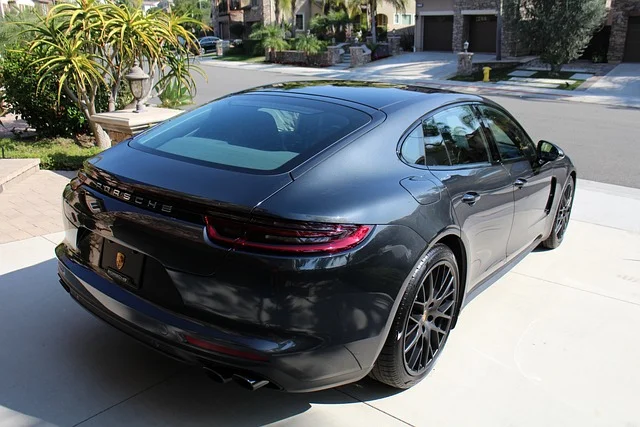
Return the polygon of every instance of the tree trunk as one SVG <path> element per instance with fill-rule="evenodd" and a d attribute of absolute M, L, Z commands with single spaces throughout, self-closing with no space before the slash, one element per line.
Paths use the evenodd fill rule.
<path fill-rule="evenodd" d="M 560 75 L 561 69 L 563 64 L 557 64 L 553 63 L 551 64 L 550 65 L 551 68 L 550 72 L 550 76 L 555 77 L 559 76 Z"/>
<path fill-rule="evenodd" d="M 97 123 L 90 119 L 89 120 L 89 127 L 93 134 L 96 140 L 98 147 L 104 150 L 105 149 L 111 148 L 111 139 L 105 130 L 103 129 L 101 125 Z"/>
<path fill-rule="evenodd" d="M 377 30 L 376 26 L 377 4 L 377 0 L 370 0 L 370 12 L 371 14 L 370 19 L 371 27 L 372 43 L 375 44 L 377 43 Z"/>
<path fill-rule="evenodd" d="M 296 0 L 291 0 L 292 23 L 292 37 L 296 38 L 295 37 L 296 31 L 296 6 Z"/>

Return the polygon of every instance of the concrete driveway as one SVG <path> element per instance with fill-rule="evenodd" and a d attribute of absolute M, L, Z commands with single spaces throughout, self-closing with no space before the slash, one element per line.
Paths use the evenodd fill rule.
<path fill-rule="evenodd" d="M 357 75 L 356 78 L 391 77 L 401 79 L 405 78 L 412 79 L 431 79 L 444 80 L 457 74 L 457 54 L 449 52 L 417 52 L 413 53 L 407 53 L 372 62 L 354 70 L 350 73 Z M 481 54 L 474 54 L 474 61 L 482 61 L 495 59 L 495 55 Z"/>
<path fill-rule="evenodd" d="M 586 90 L 586 94 L 591 95 L 618 96 L 635 97 L 640 97 L 640 63 L 622 63 L 614 68 L 614 69 Z"/>
<path fill-rule="evenodd" d="M 295 426 L 383 426 L 406 425 L 429 426 L 640 426 L 638 406 L 640 343 L 637 327 L 640 322 L 640 225 L 636 222 L 640 206 L 640 190 L 579 181 L 573 218 L 565 243 L 556 251 L 535 251 L 468 305 L 437 366 L 425 381 L 409 391 L 397 392 L 369 380 L 337 389 L 297 396 L 268 390 L 249 393 L 232 384 L 222 386 L 209 381 L 200 371 L 159 355 L 96 319 L 75 304 L 57 282 L 53 249 L 62 236 L 58 233 L 0 245 L 0 427 L 57 425 L 66 426 L 228 426 L 288 425 Z"/>

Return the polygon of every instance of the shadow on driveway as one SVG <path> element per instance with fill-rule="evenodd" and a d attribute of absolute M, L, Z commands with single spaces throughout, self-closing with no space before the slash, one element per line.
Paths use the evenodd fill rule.
<path fill-rule="evenodd" d="M 93 425 L 212 425 L 259 426 L 286 419 L 309 411 L 313 405 L 343 405 L 335 413 L 371 411 L 342 388 L 307 394 L 291 394 L 265 389 L 252 393 L 233 384 L 221 385 L 213 382 L 199 369 L 177 362 L 146 347 L 93 317 L 74 302 L 59 284 L 56 276 L 57 260 L 50 260 L 0 276 L 0 379 L 0 425 Z M 357 384 L 358 393 L 376 399 L 392 395 L 394 390 L 367 379 Z"/>

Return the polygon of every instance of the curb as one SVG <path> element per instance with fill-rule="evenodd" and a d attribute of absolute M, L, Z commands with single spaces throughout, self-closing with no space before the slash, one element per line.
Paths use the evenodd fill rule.
<path fill-rule="evenodd" d="M 18 163 L 22 162 L 25 164 L 5 175 L 0 177 L 0 193 L 29 176 L 39 171 L 40 163 L 40 159 L 0 159 L 0 165 L 3 162 Z"/>

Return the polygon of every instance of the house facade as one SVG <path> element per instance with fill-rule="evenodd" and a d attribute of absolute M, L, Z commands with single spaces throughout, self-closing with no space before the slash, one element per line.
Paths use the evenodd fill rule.
<path fill-rule="evenodd" d="M 612 0 L 610 11 L 610 26 L 611 24 L 608 53 L 608 58 L 609 62 L 640 62 L 640 0 Z"/>
<path fill-rule="evenodd" d="M 267 25 L 275 22 L 275 5 L 273 0 L 212 0 L 211 25 L 217 36 L 227 40 L 238 35 L 237 29 L 240 24 L 244 26 L 244 34 L 249 35 L 252 26 L 261 23 Z M 384 1 L 378 7 L 376 21 L 378 25 L 386 27 L 388 31 L 410 29 L 415 23 L 415 1 L 407 0 L 406 10 L 397 10 Z M 310 22 L 313 17 L 322 13 L 323 2 L 319 0 L 296 0 L 295 21 L 296 31 L 307 31 L 310 27 Z"/>
<path fill-rule="evenodd" d="M 416 23 L 414 43 L 417 51 L 462 51 L 464 42 L 469 41 L 469 51 L 481 53 L 496 53 L 498 10 L 500 0 L 416 0 Z M 608 62 L 640 62 L 640 0 L 606 0 L 609 15 L 603 29 L 595 36 L 593 41 L 600 45 L 603 37 L 607 40 L 603 49 L 608 51 Z M 505 22 L 502 31 L 501 48 L 503 56 L 515 56 L 528 53 L 525 46 L 518 46 L 515 31 Z M 591 45 L 587 50 L 593 49 Z"/>
<path fill-rule="evenodd" d="M 496 51 L 497 27 L 499 0 L 416 0 L 416 15 L 415 46 L 417 51 L 450 51 L 457 52 L 462 50 L 465 41 L 469 41 L 469 50 L 473 52 L 492 53 Z M 503 54 L 509 56 L 513 54 L 509 37 L 511 28 L 503 27 L 502 50 Z"/>

